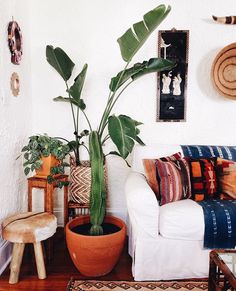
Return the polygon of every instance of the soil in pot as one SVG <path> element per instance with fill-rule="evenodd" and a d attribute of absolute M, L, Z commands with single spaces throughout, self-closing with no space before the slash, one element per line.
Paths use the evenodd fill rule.
<path fill-rule="evenodd" d="M 104 223 L 102 224 L 103 230 L 103 235 L 111 234 L 119 231 L 121 228 L 113 224 L 109 223 Z M 83 235 L 89 235 L 89 231 L 91 227 L 91 224 L 89 223 L 85 223 L 87 224 L 79 225 L 71 229 L 74 232 Z"/>

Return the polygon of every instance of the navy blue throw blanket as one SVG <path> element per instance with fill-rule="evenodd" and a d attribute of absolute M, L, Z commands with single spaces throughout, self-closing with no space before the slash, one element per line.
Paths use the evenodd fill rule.
<path fill-rule="evenodd" d="M 205 227 L 204 240 L 204 248 L 235 248 L 236 244 L 236 200 L 225 200 L 214 199 L 210 200 L 205 200 L 197 203 L 202 206 L 204 214 Z"/>
<path fill-rule="evenodd" d="M 183 149 L 184 156 L 194 158 L 202 158 L 219 157 L 225 159 L 236 161 L 236 146 L 221 146 L 201 145 L 181 145 L 182 151 Z"/>

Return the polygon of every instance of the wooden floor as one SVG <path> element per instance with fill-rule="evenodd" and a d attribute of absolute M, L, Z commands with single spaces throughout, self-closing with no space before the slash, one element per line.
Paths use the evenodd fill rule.
<path fill-rule="evenodd" d="M 26 247 L 22 264 L 19 281 L 17 284 L 11 285 L 8 283 L 9 275 L 9 269 L 8 267 L 0 277 L 0 291 L 17 290 L 24 290 L 28 291 L 41 290 L 52 291 L 56 290 L 61 291 L 66 290 L 66 287 L 69 281 L 72 277 L 76 279 L 89 279 L 81 275 L 73 265 L 66 247 L 63 229 L 59 229 L 54 238 L 53 254 L 53 258 L 50 263 L 46 263 L 47 277 L 45 280 L 38 279 L 33 253 L 33 249 L 28 244 Z M 127 244 L 118 263 L 112 272 L 105 276 L 98 278 L 101 280 L 133 280 L 131 272 L 131 259 L 127 252 Z"/>

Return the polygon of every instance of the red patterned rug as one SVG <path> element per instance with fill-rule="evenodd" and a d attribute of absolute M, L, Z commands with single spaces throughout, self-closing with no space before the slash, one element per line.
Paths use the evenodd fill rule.
<path fill-rule="evenodd" d="M 146 281 L 142 282 L 122 281 L 107 281 L 85 280 L 79 280 L 71 279 L 67 287 L 67 291 L 127 291 L 140 291 L 165 290 L 169 291 L 174 290 L 193 290 L 191 291 L 200 290 L 208 290 L 208 285 L 207 281 L 189 280 L 190 281 L 185 280 L 177 281 Z"/>

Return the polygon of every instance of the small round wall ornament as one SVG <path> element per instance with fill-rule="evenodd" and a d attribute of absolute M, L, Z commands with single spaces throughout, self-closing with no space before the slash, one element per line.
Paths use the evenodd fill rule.
<path fill-rule="evenodd" d="M 15 97 L 19 95 L 20 88 L 20 84 L 19 75 L 15 72 L 13 72 L 11 76 L 10 85 L 10 86 L 13 96 L 15 96 Z"/>
<path fill-rule="evenodd" d="M 17 22 L 15 21 L 10 21 L 8 27 L 8 44 L 11 54 L 11 62 L 14 64 L 19 65 L 22 58 L 23 51 L 22 48 L 22 37 L 21 30 Z"/>

